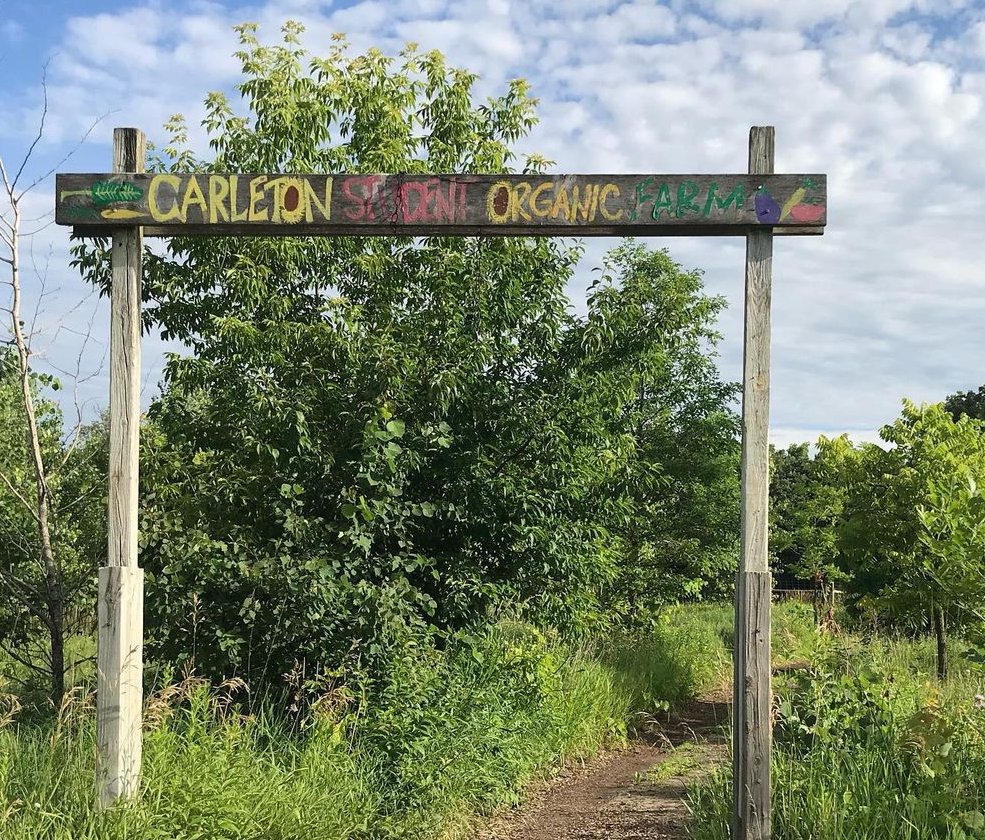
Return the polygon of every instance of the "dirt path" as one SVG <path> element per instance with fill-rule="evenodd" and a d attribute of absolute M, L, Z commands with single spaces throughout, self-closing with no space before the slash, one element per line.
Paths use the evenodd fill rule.
<path fill-rule="evenodd" d="M 725 693 L 691 703 L 655 732 L 631 743 L 627 749 L 607 754 L 580 768 L 570 769 L 532 793 L 524 807 L 500 816 L 477 835 L 475 840 L 653 840 L 660 838 L 684 839 L 688 814 L 684 799 L 686 784 L 706 773 L 726 759 L 726 749 L 722 728 L 728 721 L 728 705 Z"/>

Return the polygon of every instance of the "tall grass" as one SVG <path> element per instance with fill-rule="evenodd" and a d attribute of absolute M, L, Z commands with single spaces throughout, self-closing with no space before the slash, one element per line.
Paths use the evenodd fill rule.
<path fill-rule="evenodd" d="M 778 684 L 780 694 L 773 759 L 773 836 L 779 840 L 923 840 L 979 838 L 985 836 L 985 710 L 974 695 L 985 693 L 985 679 L 955 657 L 949 682 L 939 687 L 934 679 L 935 655 L 931 642 L 850 636 L 819 643 L 813 657 L 813 670 Z M 725 840 L 729 837 L 730 780 L 727 768 L 692 792 L 694 815 L 692 840 Z"/>
<path fill-rule="evenodd" d="M 238 684 L 213 688 L 194 678 L 167 688 L 148 701 L 142 796 L 135 802 L 98 815 L 92 810 L 94 731 L 91 707 L 80 701 L 68 704 L 55 723 L 43 727 L 16 721 L 0 731 L 0 838 L 7 840 L 104 840 L 296 838 L 311 840 L 354 838 L 425 838 L 463 834 L 477 814 L 517 801 L 526 782 L 623 739 L 634 722 L 721 682 L 728 662 L 719 627 L 708 616 L 679 612 L 643 635 L 573 649 L 518 622 L 501 622 L 448 651 L 422 647 L 395 663 L 391 674 L 365 695 L 355 686 L 326 680 L 311 711 L 299 720 L 267 710 L 263 704 L 237 705 Z"/>

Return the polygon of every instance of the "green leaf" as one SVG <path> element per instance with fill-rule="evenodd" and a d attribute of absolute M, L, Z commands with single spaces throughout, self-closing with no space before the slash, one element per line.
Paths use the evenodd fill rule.
<path fill-rule="evenodd" d="M 979 831 L 985 828 L 985 814 L 977 810 L 975 811 L 968 811 L 961 814 L 961 818 L 967 827 L 975 831 Z"/>
<path fill-rule="evenodd" d="M 124 181 L 119 182 L 113 181 L 97 181 L 90 188 L 90 195 L 97 204 L 103 205 L 120 202 L 134 202 L 139 200 L 144 194 L 142 189 L 134 184 Z"/>

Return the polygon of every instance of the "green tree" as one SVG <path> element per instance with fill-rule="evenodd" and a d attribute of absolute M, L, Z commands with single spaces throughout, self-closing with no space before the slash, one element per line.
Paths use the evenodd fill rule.
<path fill-rule="evenodd" d="M 808 443 L 794 444 L 783 450 L 771 450 L 770 516 L 770 549 L 774 574 L 792 576 L 800 581 L 809 581 L 814 591 L 815 620 L 820 620 L 820 607 L 826 590 L 845 577 L 837 565 L 836 550 L 837 527 L 842 510 L 844 492 L 839 466 L 839 447 L 823 437 L 819 442 L 817 453 L 812 457 Z"/>
<path fill-rule="evenodd" d="M 605 626 L 615 613 L 639 543 L 690 582 L 731 562 L 727 524 L 734 508 L 734 418 L 726 408 L 733 388 L 722 385 L 705 355 L 721 300 L 704 297 L 697 275 L 684 272 L 666 256 L 630 244 L 616 251 L 582 318 L 572 314 L 564 291 L 581 251 L 558 240 L 449 238 L 221 239 L 171 239 L 164 254 L 147 253 L 147 321 L 188 344 L 192 354 L 168 360 L 165 391 L 152 407 L 144 435 L 142 557 L 148 572 L 148 630 L 152 647 L 172 659 L 193 658 L 199 670 L 220 675 L 236 670 L 257 683 L 277 677 L 299 660 L 310 666 L 334 665 L 351 653 L 381 662 L 412 633 L 454 632 L 516 603 L 537 620 L 576 632 Z M 534 124 L 533 103 L 522 80 L 483 105 L 472 103 L 475 76 L 410 47 L 394 59 L 373 50 L 351 58 L 341 37 L 327 58 L 306 59 L 297 24 L 287 24 L 282 46 L 261 46 L 251 26 L 240 27 L 245 118 L 217 93 L 209 96 L 206 122 L 214 157 L 206 163 L 185 149 L 182 122 L 156 167 L 240 172 L 501 172 L 514 160 L 510 146 Z M 104 250 L 81 247 L 78 262 L 95 281 L 106 283 Z M 545 161 L 528 156 L 524 168 L 539 169 Z M 718 505 L 711 526 L 700 512 Z M 662 521 L 685 512 L 680 526 Z"/>
<path fill-rule="evenodd" d="M 889 618 L 917 627 L 928 619 L 938 644 L 938 675 L 946 678 L 946 617 L 950 616 L 952 628 L 981 627 L 982 618 L 979 606 L 985 594 L 985 504 L 978 489 L 985 476 L 985 425 L 964 415 L 956 422 L 941 404 L 917 406 L 906 401 L 900 418 L 879 433 L 892 448 L 864 445 L 846 469 L 846 495 L 844 525 L 838 542 L 842 559 L 853 576 L 852 589 L 857 597 L 864 598 Z"/>
<path fill-rule="evenodd" d="M 21 259 L 22 244 L 45 227 L 33 228 L 25 214 L 25 199 L 48 175 L 31 179 L 31 160 L 43 134 L 48 103 L 45 92 L 38 130 L 19 164 L 12 166 L 0 153 L 0 194 L 3 204 L 0 214 L 0 283 L 10 289 L 4 306 L 7 334 L 0 347 L 0 593 L 0 645 L 29 672 L 46 676 L 49 702 L 57 709 L 61 703 L 65 687 L 67 613 L 73 606 L 91 556 L 80 552 L 81 543 L 100 530 L 78 516 L 96 490 L 77 481 L 82 475 L 81 423 L 63 440 L 62 412 L 44 393 L 61 387 L 55 378 L 35 371 L 33 345 L 38 336 L 23 315 L 24 272 Z M 44 275 L 37 277 L 37 294 L 44 299 Z M 83 496 L 72 497 L 73 488 Z"/>
<path fill-rule="evenodd" d="M 6 594 L 0 601 L 0 647 L 27 672 L 46 680 L 48 700 L 57 709 L 65 692 L 64 675 L 76 664 L 65 650 L 66 637 L 77 628 L 74 619 L 91 613 L 95 602 L 93 589 L 95 570 L 105 555 L 105 500 L 107 437 L 102 422 L 83 427 L 65 437 L 62 412 L 56 402 L 42 395 L 45 389 L 59 386 L 52 377 L 35 373 L 30 380 L 38 448 L 45 470 L 45 489 L 50 541 L 50 564 L 45 562 L 39 535 L 36 477 L 18 363 L 14 352 L 0 352 L 0 587 Z M 24 687 L 31 688 L 35 681 L 27 680 Z"/>
<path fill-rule="evenodd" d="M 700 272 L 683 272 L 664 251 L 654 251 L 629 243 L 609 253 L 607 265 L 589 297 L 590 316 L 583 329 L 595 330 L 594 318 L 609 331 L 599 353 L 631 390 L 611 435 L 626 435 L 632 443 L 631 457 L 608 493 L 626 498 L 630 510 L 616 530 L 620 538 L 618 574 L 609 591 L 608 608 L 619 614 L 646 616 L 651 608 L 708 593 L 717 594 L 732 587 L 738 552 L 738 488 L 739 466 L 738 418 L 729 406 L 739 390 L 736 384 L 722 382 L 714 358 L 719 337 L 714 322 L 726 301 L 703 294 Z"/>
<path fill-rule="evenodd" d="M 973 419 L 985 420 L 985 384 L 975 391 L 957 392 L 947 397 L 944 402 L 945 408 L 957 421 L 964 413 Z"/>

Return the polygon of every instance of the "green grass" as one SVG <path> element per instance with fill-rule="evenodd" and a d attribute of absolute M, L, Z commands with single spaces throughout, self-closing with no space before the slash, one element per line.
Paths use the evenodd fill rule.
<path fill-rule="evenodd" d="M 729 677 L 730 660 L 726 640 L 730 635 L 731 612 L 717 605 L 695 605 L 685 608 L 668 609 L 646 634 L 630 633 L 613 637 L 607 656 L 632 708 L 637 711 L 655 711 L 668 709 L 725 683 Z"/>
<path fill-rule="evenodd" d="M 16 696 L 21 716 L 42 719 L 50 716 L 53 712 L 49 696 L 50 688 L 44 676 L 31 670 L 0 651 L 0 697 Z M 65 681 L 67 689 L 77 687 L 81 690 L 92 687 L 94 682 L 96 645 L 94 637 L 83 635 L 68 635 L 65 640 L 65 659 L 67 666 Z M 32 651 L 24 655 L 28 660 L 40 657 L 41 651 Z M 0 718 L 2 718 L 5 705 L 4 701 L 0 700 Z"/>
<path fill-rule="evenodd" d="M 148 704 L 142 796 L 132 804 L 98 815 L 92 810 L 94 734 L 91 706 L 79 701 L 67 705 L 57 723 L 15 722 L 0 730 L 0 837 L 4 840 L 186 840 L 413 838 L 452 837 L 466 832 L 476 816 L 518 801 L 526 783 L 623 739 L 630 727 L 649 720 L 661 709 L 721 682 L 728 663 L 714 614 L 676 610 L 644 636 L 626 636 L 602 649 L 592 645 L 573 649 L 521 623 L 504 621 L 447 652 L 428 647 L 410 650 L 366 700 L 355 687 L 324 681 L 314 711 L 298 722 L 267 711 L 262 703 L 238 707 L 228 699 L 239 687 L 211 687 L 194 680 L 168 687 Z"/>
<path fill-rule="evenodd" d="M 985 693 L 985 679 L 955 656 L 951 665 L 952 678 L 943 686 L 937 686 L 932 642 L 850 636 L 819 638 L 811 657 L 813 670 L 777 682 L 780 703 L 773 759 L 773 836 L 779 840 L 925 840 L 985 838 L 985 709 L 976 708 L 975 694 Z M 729 836 L 730 780 L 727 768 L 692 791 L 694 815 L 692 840 L 725 840 Z"/>
<path fill-rule="evenodd" d="M 167 686 L 148 702 L 142 794 L 138 801 L 99 815 L 92 810 L 94 731 L 91 705 L 79 694 L 55 722 L 38 723 L 36 715 L 19 716 L 0 730 L 0 839 L 5 840 L 192 840 L 396 838 L 449 838 L 466 834 L 478 816 L 519 801 L 526 784 L 624 739 L 633 727 L 647 727 L 671 707 L 729 683 L 732 610 L 727 604 L 668 609 L 650 628 L 574 648 L 519 622 L 502 621 L 446 651 L 425 645 L 414 647 L 371 687 L 329 678 L 317 685 L 318 702 L 302 720 L 292 719 L 259 701 L 236 703 L 247 697 L 240 686 L 211 687 L 197 680 Z M 810 608 L 790 603 L 774 610 L 774 654 L 780 662 L 816 656 L 823 646 L 810 623 Z M 916 657 L 910 648 L 886 646 L 885 657 Z"/>
<path fill-rule="evenodd" d="M 679 745 L 668 748 L 666 757 L 647 772 L 644 776 L 645 781 L 652 783 L 659 783 L 669 779 L 689 774 L 703 766 L 708 757 L 692 742 L 686 742 Z"/>

